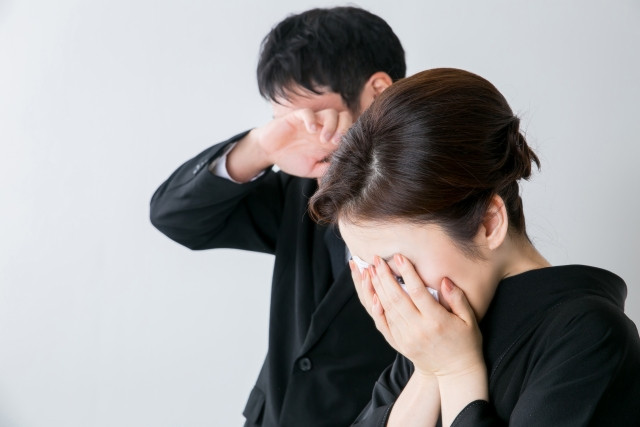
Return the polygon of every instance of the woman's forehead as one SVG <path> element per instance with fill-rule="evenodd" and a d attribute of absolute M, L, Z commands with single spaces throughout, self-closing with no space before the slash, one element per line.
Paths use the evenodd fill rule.
<path fill-rule="evenodd" d="M 416 244 L 416 240 L 413 239 L 415 225 L 407 224 L 403 226 L 399 224 L 364 223 L 360 222 L 356 224 L 352 223 L 340 223 L 340 232 L 347 245 L 356 264 L 360 267 L 365 268 L 369 266 L 373 261 L 374 256 L 379 256 L 387 261 L 391 261 L 394 254 L 403 251 Z"/>
<path fill-rule="evenodd" d="M 379 256 L 389 262 L 397 252 L 406 255 L 418 251 L 424 252 L 441 249 L 442 245 L 449 246 L 454 245 L 447 234 L 437 225 L 428 223 L 402 222 L 397 221 L 387 222 L 360 221 L 355 222 L 339 221 L 340 232 L 352 255 L 357 257 L 367 264 L 372 264 L 374 256 Z"/>
<path fill-rule="evenodd" d="M 396 220 L 380 221 L 365 220 L 351 221 L 340 219 L 337 224 L 342 235 L 347 234 L 355 238 L 364 238 L 371 241 L 382 240 L 388 240 L 388 238 L 395 236 L 402 236 L 420 231 L 427 232 L 434 227 L 429 224 L 417 224 L 413 222 Z"/>

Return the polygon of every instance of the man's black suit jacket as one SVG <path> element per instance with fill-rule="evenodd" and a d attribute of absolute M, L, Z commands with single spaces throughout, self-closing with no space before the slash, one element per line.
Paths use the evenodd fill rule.
<path fill-rule="evenodd" d="M 394 361 L 395 352 L 388 346 L 357 298 L 345 259 L 344 245 L 332 230 L 314 223 L 307 214 L 307 203 L 317 186 L 316 180 L 297 178 L 281 172 L 268 171 L 253 182 L 240 184 L 215 176 L 208 171 L 208 164 L 223 153 L 225 148 L 245 135 L 241 134 L 226 142 L 213 146 L 181 166 L 155 193 L 151 202 L 151 219 L 153 224 L 168 237 L 192 249 L 233 248 L 275 254 L 271 299 L 268 351 L 263 367 L 245 408 L 246 426 L 349 426 L 370 399 L 372 389 L 381 371 Z"/>

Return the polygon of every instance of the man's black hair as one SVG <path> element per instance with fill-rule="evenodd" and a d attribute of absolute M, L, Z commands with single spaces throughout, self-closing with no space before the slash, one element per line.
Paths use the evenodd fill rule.
<path fill-rule="evenodd" d="M 259 90 L 261 95 L 269 100 L 288 99 L 289 95 L 296 93 L 295 88 L 299 86 L 318 94 L 329 90 L 340 94 L 347 107 L 353 111 L 359 111 L 359 95 L 370 76 L 379 71 L 385 72 L 395 81 L 405 76 L 406 70 L 403 46 L 390 27 L 383 19 L 363 9 L 352 7 L 337 7 L 325 9 L 313 9 L 288 17 L 274 27 L 262 42 L 257 72 Z"/>

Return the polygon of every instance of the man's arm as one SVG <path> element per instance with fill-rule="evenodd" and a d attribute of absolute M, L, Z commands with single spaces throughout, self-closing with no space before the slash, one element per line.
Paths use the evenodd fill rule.
<path fill-rule="evenodd" d="M 290 175 L 307 178 L 319 178 L 328 166 L 327 160 L 331 153 L 337 148 L 341 135 L 345 133 L 352 124 L 352 118 L 349 112 L 327 109 L 315 112 L 307 108 L 292 111 L 271 121 L 263 126 L 252 130 L 241 138 L 227 156 L 226 169 L 233 180 L 244 183 L 249 181 L 266 168 L 275 165 Z"/>
<path fill-rule="evenodd" d="M 245 183 L 251 181 L 263 171 L 273 165 L 267 154 L 262 148 L 259 139 L 259 129 L 253 129 L 243 137 L 237 141 L 225 158 L 225 164 L 223 168 L 231 179 L 238 183 Z M 212 161 L 209 168 L 210 172 L 216 174 L 215 168 L 221 166 Z"/>
<path fill-rule="evenodd" d="M 192 249 L 203 249 L 221 247 L 244 249 L 269 253 L 273 252 L 282 209 L 284 188 L 290 177 L 268 171 L 254 181 L 244 184 L 239 184 L 211 173 L 208 167 L 219 157 L 227 151 L 229 145 L 240 141 L 248 133 L 246 132 L 209 148 L 179 167 L 156 191 L 151 200 L 150 213 L 152 224 L 166 235 L 179 243 Z"/>
<path fill-rule="evenodd" d="M 327 166 L 326 159 L 337 148 L 338 136 L 345 132 L 351 124 L 350 113 L 328 109 L 316 112 L 309 109 L 298 109 L 276 118 L 263 126 L 238 135 L 225 143 L 211 147 L 178 168 L 156 192 L 151 201 L 151 222 L 164 234 L 183 245 L 193 249 L 225 247 L 272 253 L 275 247 L 275 241 L 280 224 L 285 187 L 292 175 L 302 177 L 319 177 Z M 227 152 L 229 144 L 235 144 L 227 154 L 225 168 L 232 181 L 215 175 L 215 160 Z M 255 178 L 275 164 L 285 173 L 274 173 L 270 171 Z M 326 139 L 326 135 L 333 136 L 331 140 Z"/>

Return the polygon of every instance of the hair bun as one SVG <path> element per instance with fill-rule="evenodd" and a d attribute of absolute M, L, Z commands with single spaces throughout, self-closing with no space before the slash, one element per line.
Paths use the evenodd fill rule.
<path fill-rule="evenodd" d="M 540 162 L 537 156 L 529 146 L 524 136 L 520 131 L 520 120 L 517 116 L 513 116 L 508 125 L 506 131 L 506 149 L 504 166 L 511 166 L 510 170 L 505 170 L 505 175 L 511 180 L 528 179 L 531 174 L 531 165 L 533 161 L 539 169 L 540 167 Z"/>

